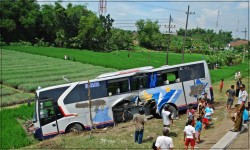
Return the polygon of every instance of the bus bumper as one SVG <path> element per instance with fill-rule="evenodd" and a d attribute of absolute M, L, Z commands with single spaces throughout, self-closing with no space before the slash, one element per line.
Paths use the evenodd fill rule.
<path fill-rule="evenodd" d="M 43 140 L 42 128 L 41 130 L 41 128 L 37 128 L 35 129 L 33 135 L 34 133 L 34 138 L 38 139 L 39 140 Z"/>

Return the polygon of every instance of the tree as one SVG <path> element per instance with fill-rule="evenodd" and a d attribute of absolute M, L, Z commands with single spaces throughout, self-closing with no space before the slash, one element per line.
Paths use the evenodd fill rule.
<path fill-rule="evenodd" d="M 30 1 L 22 0 L 11 1 L 7 0 L 2 0 L 1 2 L 0 9 L 1 23 L 0 27 L 2 38 L 3 36 L 4 41 L 9 42 L 16 42 L 20 40 L 27 41 L 33 41 L 37 34 L 35 29 L 37 24 L 37 19 L 39 15 L 39 11 L 40 7 L 39 6 L 36 2 L 35 0 L 28 0 Z"/>
<path fill-rule="evenodd" d="M 47 42 L 54 43 L 56 38 L 59 36 L 57 35 L 56 35 L 58 31 L 58 26 L 56 20 L 56 13 L 53 5 L 48 5 L 46 4 L 41 6 L 41 15 L 39 19 L 40 19 L 40 25 L 41 29 L 40 30 L 40 35 L 39 33 L 38 37 L 43 38 Z"/>
<path fill-rule="evenodd" d="M 112 50 L 122 50 L 129 49 L 131 48 L 133 44 L 132 33 L 131 31 L 127 31 L 120 29 L 112 29 L 112 36 L 110 40 L 111 42 L 111 46 Z"/>
<path fill-rule="evenodd" d="M 145 20 L 147 21 L 142 20 L 138 20 L 136 23 L 137 30 L 138 34 L 138 38 L 140 45 L 149 48 L 156 48 L 155 46 L 160 44 L 154 43 L 152 42 L 156 40 L 154 39 L 158 39 L 162 36 L 158 35 L 160 34 L 160 29 L 159 31 L 160 26 L 158 25 L 158 21 L 153 22 L 150 20 Z"/>
<path fill-rule="evenodd" d="M 112 35 L 111 28 L 112 30 L 112 25 L 114 21 L 110 16 L 110 14 L 109 14 L 106 16 L 100 15 L 99 17 L 102 23 L 102 27 L 103 29 L 101 33 L 101 36 L 98 37 L 99 43 L 101 50 L 107 52 L 105 51 L 109 51 L 111 50 L 110 45 L 110 39 Z"/>

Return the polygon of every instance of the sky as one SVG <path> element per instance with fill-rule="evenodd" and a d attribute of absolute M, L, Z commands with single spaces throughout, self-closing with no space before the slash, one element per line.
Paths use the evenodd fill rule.
<path fill-rule="evenodd" d="M 185 23 L 186 25 L 188 6 L 189 6 L 190 15 L 188 21 L 188 29 L 197 28 L 197 27 L 205 29 L 213 29 L 216 33 L 220 30 L 227 31 L 232 31 L 233 38 L 238 38 L 245 39 L 245 33 L 243 32 L 246 28 L 246 39 L 250 38 L 249 37 L 249 1 L 240 0 L 228 0 L 208 1 L 202 0 L 198 1 L 184 0 L 180 1 L 176 0 L 169 1 L 163 0 L 156 1 L 152 0 L 110 0 L 106 0 L 107 2 L 106 12 L 105 15 L 110 14 L 114 20 L 113 26 L 117 28 L 121 28 L 127 30 L 136 30 L 135 22 L 140 19 L 149 19 L 153 21 L 158 21 L 160 26 L 160 31 L 163 33 L 167 33 L 168 29 L 170 13 L 173 20 L 170 24 L 175 28 L 171 28 L 172 33 L 176 35 L 176 30 L 179 30 L 181 28 L 185 29 Z M 86 5 L 88 9 L 94 12 L 98 15 L 99 13 L 99 0 L 62 0 L 62 5 L 65 6 L 69 3 L 76 4 Z M 55 2 L 52 0 L 37 0 L 41 5 L 45 3 L 49 3 L 53 4 Z"/>

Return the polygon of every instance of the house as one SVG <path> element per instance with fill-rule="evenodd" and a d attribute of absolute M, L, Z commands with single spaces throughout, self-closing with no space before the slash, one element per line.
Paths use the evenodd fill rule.
<path fill-rule="evenodd" d="M 242 45 L 247 45 L 248 43 L 248 41 L 246 40 L 235 40 L 237 41 L 233 41 L 229 43 L 229 47 L 234 47 Z"/>

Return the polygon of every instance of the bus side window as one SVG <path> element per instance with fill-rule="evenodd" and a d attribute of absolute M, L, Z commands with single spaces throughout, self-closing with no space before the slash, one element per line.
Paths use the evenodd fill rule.
<path fill-rule="evenodd" d="M 40 110 L 39 115 L 40 113 L 40 120 L 41 126 L 45 125 L 54 121 L 55 121 L 56 117 L 55 118 L 55 113 L 53 108 L 52 101 L 43 101 L 45 102 L 40 102 L 40 106 L 39 104 L 40 109 L 38 110 Z"/>
<path fill-rule="evenodd" d="M 165 83 L 165 82 L 167 79 L 167 78 L 165 73 L 158 73 L 157 76 L 157 86 L 167 85 Z"/>
<path fill-rule="evenodd" d="M 130 81 L 131 91 L 135 91 L 139 89 L 140 85 L 139 84 L 139 78 L 132 78 Z"/>
<path fill-rule="evenodd" d="M 169 81 L 169 85 L 170 84 L 176 83 L 176 80 L 177 78 L 175 73 L 168 73 L 167 76 L 167 80 Z"/>
<path fill-rule="evenodd" d="M 128 80 L 123 80 L 125 81 L 120 81 L 109 83 L 108 82 L 107 88 L 108 92 L 108 96 L 114 95 L 117 94 L 125 93 L 129 91 L 128 82 Z"/>

